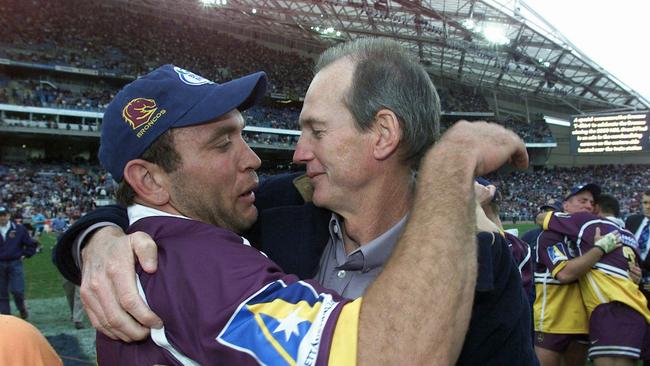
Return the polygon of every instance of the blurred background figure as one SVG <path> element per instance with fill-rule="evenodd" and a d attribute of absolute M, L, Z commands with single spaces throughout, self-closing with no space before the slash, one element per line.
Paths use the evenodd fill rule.
<path fill-rule="evenodd" d="M 34 209 L 34 213 L 31 218 L 31 224 L 33 228 L 33 235 L 36 239 L 37 238 L 42 234 L 45 226 L 46 218 L 42 211 L 43 210 L 39 207 L 35 207 Z"/>
<path fill-rule="evenodd" d="M 0 245 L 0 313 L 5 314 L 10 314 L 9 291 L 10 290 L 16 306 L 20 313 L 21 318 L 28 319 L 28 312 L 25 305 L 24 292 L 25 286 L 24 281 L 23 264 L 22 262 L 24 258 L 28 258 L 35 254 L 38 243 L 31 237 L 26 229 L 21 225 L 11 221 L 9 216 L 9 212 L 4 206 L 0 206 L 0 232 L 1 236 Z"/>
<path fill-rule="evenodd" d="M 69 281 L 64 279 L 63 287 L 69 307 L 71 315 L 71 319 L 76 329 L 83 329 L 84 327 L 83 320 L 84 316 L 84 312 L 83 305 L 81 301 L 79 290 L 79 286 L 77 286 L 73 283 Z"/>

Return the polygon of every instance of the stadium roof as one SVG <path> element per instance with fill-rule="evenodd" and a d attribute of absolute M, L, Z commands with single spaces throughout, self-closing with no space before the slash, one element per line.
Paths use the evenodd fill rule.
<path fill-rule="evenodd" d="M 399 40 L 415 53 L 432 74 L 468 85 L 554 104 L 563 104 L 578 112 L 588 112 L 608 110 L 647 109 L 650 103 L 589 59 L 521 0 L 435 0 L 429 1 L 381 0 L 377 1 L 355 0 L 290 1 L 280 0 L 148 0 L 137 2 L 126 0 L 115 0 L 129 3 L 130 9 L 139 8 L 200 17 L 216 22 L 231 32 L 238 33 L 310 52 L 319 52 L 334 43 L 366 36 L 384 36 Z"/>

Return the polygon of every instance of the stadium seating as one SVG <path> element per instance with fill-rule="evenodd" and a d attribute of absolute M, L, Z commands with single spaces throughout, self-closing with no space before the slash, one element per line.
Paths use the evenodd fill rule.
<path fill-rule="evenodd" d="M 98 166 L 84 163 L 79 164 L 63 163 L 13 163 L 0 166 L 0 200 L 22 217 L 30 217 L 35 208 L 43 209 L 48 218 L 52 218 L 59 212 L 64 212 L 68 217 L 76 218 L 91 210 L 97 205 L 105 204 L 113 200 L 114 186 L 109 175 Z M 540 206 L 552 198 L 562 200 L 569 187 L 587 182 L 592 182 L 601 185 L 604 192 L 611 194 L 620 200 L 623 217 L 640 211 L 639 194 L 650 186 L 650 168 L 642 165 L 630 165 L 626 166 L 592 166 L 580 168 L 565 168 L 545 169 L 529 172 L 520 171 L 491 175 L 490 179 L 498 188 L 500 195 L 499 201 L 501 216 L 504 221 L 532 221 L 537 213 Z M 265 164 L 259 174 L 266 175 L 295 170 L 296 166 L 287 163 L 272 165 Z M 253 138 L 259 139 L 262 133 Z"/>
<path fill-rule="evenodd" d="M 627 215 L 640 212 L 640 193 L 650 188 L 650 169 L 644 165 L 601 165 L 597 166 L 545 169 L 529 172 L 516 171 L 506 174 L 498 174 L 489 178 L 497 186 L 501 194 L 500 205 L 501 216 L 508 221 L 515 219 L 519 221 L 528 220 L 533 220 L 540 206 L 553 199 L 562 201 L 570 188 L 583 183 L 595 183 L 601 186 L 604 192 L 612 195 L 620 201 L 621 211 L 621 216 L 626 217 Z"/>
<path fill-rule="evenodd" d="M 114 8 L 100 2 L 75 0 L 61 2 L 41 1 L 11 1 L 0 4 L 0 20 L 5 26 L 0 29 L 0 57 L 32 65 L 32 69 L 22 68 L 20 78 L 6 70 L 0 73 L 0 103 L 44 107 L 101 111 L 124 83 L 165 63 L 174 63 L 220 82 L 227 81 L 232 77 L 260 70 L 266 71 L 270 81 L 270 94 L 296 100 L 304 95 L 312 75 L 313 59 L 297 52 L 276 50 L 254 42 L 240 39 L 215 29 L 214 24 L 200 21 L 185 22 L 181 15 L 171 20 L 158 17 L 143 17 L 137 13 Z M 483 96 L 475 89 L 445 82 L 438 85 L 443 112 L 490 112 L 490 107 Z M 248 112 L 247 125 L 298 130 L 299 107 L 283 108 L 267 105 Z M 507 119 L 500 122 L 513 129 L 528 142 L 546 142 L 554 140 L 544 124 L 527 124 Z M 122 81 L 107 82 L 103 77 L 87 76 L 84 83 L 79 81 L 79 75 L 74 75 L 74 81 L 63 73 L 56 75 L 40 71 L 43 65 L 54 65 L 106 72 Z M 272 138 L 260 136 L 250 138 L 255 141 L 285 142 L 296 140 L 287 136 Z"/>

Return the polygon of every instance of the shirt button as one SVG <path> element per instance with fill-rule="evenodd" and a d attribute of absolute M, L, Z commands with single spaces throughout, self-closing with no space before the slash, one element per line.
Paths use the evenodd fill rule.
<path fill-rule="evenodd" d="M 346 272 L 345 270 L 341 270 L 337 272 L 337 277 L 341 278 L 341 279 L 345 277 L 346 276 Z"/>

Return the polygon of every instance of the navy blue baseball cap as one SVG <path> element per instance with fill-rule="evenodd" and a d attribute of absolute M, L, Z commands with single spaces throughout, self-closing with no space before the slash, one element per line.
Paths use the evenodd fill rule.
<path fill-rule="evenodd" d="M 566 201 L 575 195 L 583 191 L 587 191 L 591 192 L 594 198 L 594 199 L 598 197 L 599 196 L 601 192 L 601 188 L 597 185 L 592 183 L 587 183 L 589 184 L 583 184 L 573 187 L 568 193 L 564 199 L 564 201 Z"/>
<path fill-rule="evenodd" d="M 3 206 L 0 206 L 0 215 L 8 214 L 8 210 Z"/>
<path fill-rule="evenodd" d="M 119 183 L 123 178 L 123 171 L 128 161 L 138 158 L 160 135 L 172 128 L 186 127 L 210 122 L 235 109 L 242 111 L 256 104 L 265 94 L 267 81 L 265 72 L 258 72 L 221 84 L 216 83 L 182 68 L 172 65 L 164 65 L 127 85 L 118 93 L 108 106 L 103 117 L 99 154 L 99 158 L 102 164 Z"/>

